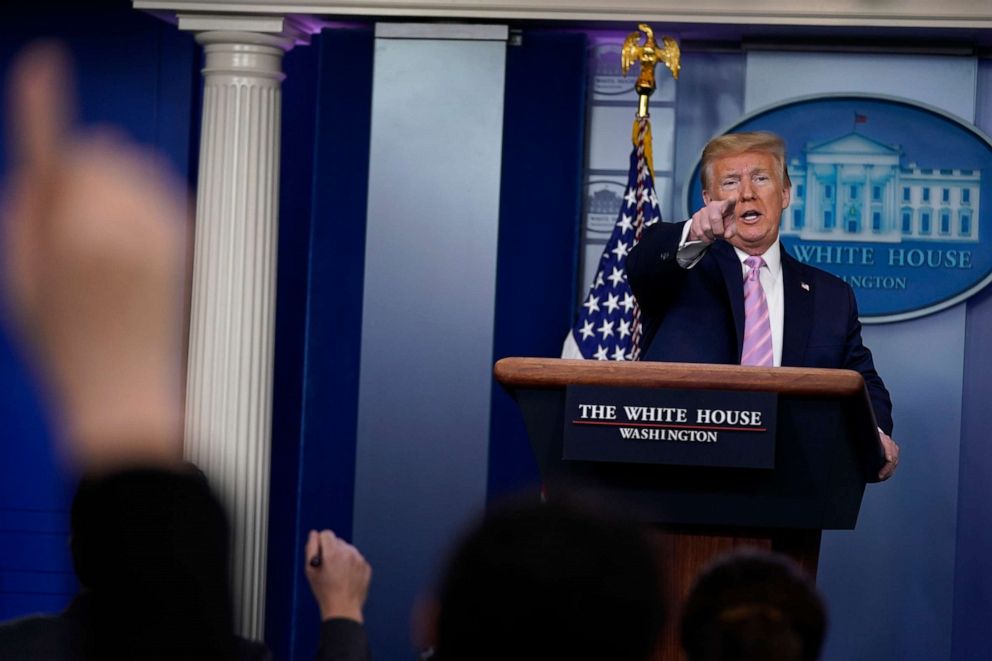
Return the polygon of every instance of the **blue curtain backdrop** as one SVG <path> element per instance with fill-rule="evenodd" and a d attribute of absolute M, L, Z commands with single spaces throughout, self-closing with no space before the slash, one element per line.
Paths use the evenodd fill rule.
<path fill-rule="evenodd" d="M 507 356 L 559 356 L 565 335 L 573 322 L 582 196 L 582 168 L 585 152 L 587 63 L 585 34 L 524 31 L 520 45 L 508 48 L 497 276 L 493 362 Z M 492 497 L 527 488 L 537 493 L 539 476 L 516 403 L 497 385 L 492 392 L 487 495 Z M 554 75 L 548 75 L 549 62 L 568 62 L 570 66 L 557 68 Z"/>
<path fill-rule="evenodd" d="M 266 639 L 278 659 L 311 659 L 316 649 L 319 617 L 300 562 L 306 531 L 331 527 L 342 538 L 351 540 L 354 483 L 359 354 L 361 331 L 373 52 L 373 30 L 369 27 L 325 31 L 309 46 L 289 52 L 285 62 L 281 191 L 270 515 Z"/>

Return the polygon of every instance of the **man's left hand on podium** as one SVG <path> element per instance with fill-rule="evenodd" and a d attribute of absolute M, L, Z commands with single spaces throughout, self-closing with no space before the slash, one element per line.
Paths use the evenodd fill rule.
<path fill-rule="evenodd" d="M 899 462 L 900 448 L 891 437 L 879 428 L 879 436 L 884 452 L 886 462 L 879 473 L 879 480 L 884 481 L 891 477 L 895 471 Z"/>

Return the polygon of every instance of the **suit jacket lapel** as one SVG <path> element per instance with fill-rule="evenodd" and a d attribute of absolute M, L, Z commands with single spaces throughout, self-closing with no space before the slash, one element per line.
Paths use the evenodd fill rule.
<path fill-rule="evenodd" d="M 724 279 L 736 329 L 737 351 L 737 362 L 740 361 L 743 340 L 745 315 L 744 310 L 743 283 L 743 273 L 741 263 L 736 253 L 731 245 L 724 241 L 717 241 L 712 244 L 710 249 L 714 256 Z"/>
<path fill-rule="evenodd" d="M 803 265 L 789 255 L 782 246 L 781 252 L 783 273 L 784 315 L 783 343 L 781 365 L 786 366 L 798 366 L 802 364 L 813 320 L 814 298 L 816 292 L 812 289 L 810 279 L 805 278 Z"/>

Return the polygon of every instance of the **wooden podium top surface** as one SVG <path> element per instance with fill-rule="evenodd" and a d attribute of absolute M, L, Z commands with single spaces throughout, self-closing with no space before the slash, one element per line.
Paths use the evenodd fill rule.
<path fill-rule="evenodd" d="M 498 382 L 509 388 L 555 389 L 570 385 L 596 385 L 617 387 L 770 391 L 783 394 L 805 396 L 848 397 L 867 396 L 863 380 L 858 372 L 851 370 L 784 367 L 770 368 L 688 363 L 628 362 L 512 357 L 499 360 L 494 367 L 494 375 Z"/>

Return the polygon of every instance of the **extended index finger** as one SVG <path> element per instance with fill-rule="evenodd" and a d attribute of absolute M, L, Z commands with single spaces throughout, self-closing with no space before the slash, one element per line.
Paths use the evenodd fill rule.
<path fill-rule="evenodd" d="M 723 223 L 723 232 L 722 237 L 727 240 L 733 238 L 736 233 L 736 218 L 735 211 L 737 198 L 729 198 L 723 201 L 721 212 Z"/>
<path fill-rule="evenodd" d="M 736 203 L 737 200 L 734 198 L 729 198 L 722 201 L 722 205 L 720 211 L 722 218 L 726 220 L 732 218 L 734 215 Z"/>

